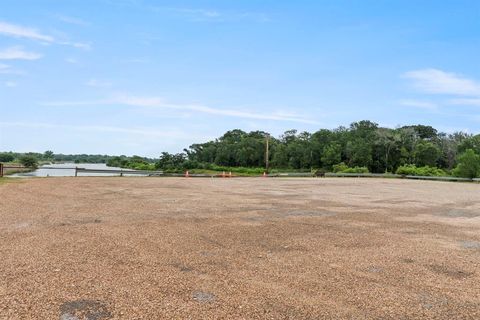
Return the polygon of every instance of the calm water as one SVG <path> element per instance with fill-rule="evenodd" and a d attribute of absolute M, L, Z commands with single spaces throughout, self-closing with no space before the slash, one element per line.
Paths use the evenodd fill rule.
<path fill-rule="evenodd" d="M 32 172 L 24 173 L 20 173 L 12 175 L 11 177 L 38 177 L 57 176 L 55 177 L 75 176 L 75 167 L 90 169 L 117 170 L 121 170 L 128 171 L 128 169 L 124 169 L 115 167 L 109 167 L 102 163 L 95 164 L 89 163 L 65 163 L 61 164 L 55 164 L 45 165 L 40 167 L 36 170 Z M 77 175 L 80 176 L 118 176 L 118 173 L 114 174 L 104 173 L 84 173 L 82 172 Z M 44 167 L 53 168 L 55 169 L 47 169 Z"/>

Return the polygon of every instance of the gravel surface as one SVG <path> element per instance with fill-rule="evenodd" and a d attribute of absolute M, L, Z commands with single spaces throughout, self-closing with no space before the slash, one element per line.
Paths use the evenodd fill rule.
<path fill-rule="evenodd" d="M 328 178 L 324 179 L 272 179 L 254 178 L 222 179 L 165 178 L 37 178 L 0 184 L 0 319 L 60 319 L 64 320 L 143 319 L 480 319 L 480 185 L 474 184 L 385 179 Z"/>

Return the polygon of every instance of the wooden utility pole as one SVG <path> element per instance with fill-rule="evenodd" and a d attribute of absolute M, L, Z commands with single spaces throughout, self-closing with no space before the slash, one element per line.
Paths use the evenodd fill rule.
<path fill-rule="evenodd" d="M 3 165 L 4 164 L 0 163 L 0 177 L 3 177 Z"/>
<path fill-rule="evenodd" d="M 267 132 L 266 137 L 266 145 L 265 158 L 265 162 L 266 172 L 268 175 L 269 167 L 269 135 Z"/>

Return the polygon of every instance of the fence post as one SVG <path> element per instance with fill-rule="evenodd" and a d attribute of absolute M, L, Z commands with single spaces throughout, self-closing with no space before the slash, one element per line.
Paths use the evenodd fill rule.
<path fill-rule="evenodd" d="M 3 163 L 0 163 L 0 177 L 3 177 Z"/>
<path fill-rule="evenodd" d="M 75 170 L 75 177 L 77 177 L 77 171 L 78 167 L 76 165 Z"/>

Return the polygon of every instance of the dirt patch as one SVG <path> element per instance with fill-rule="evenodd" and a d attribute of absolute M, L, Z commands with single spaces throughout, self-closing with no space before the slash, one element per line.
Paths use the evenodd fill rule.
<path fill-rule="evenodd" d="M 201 291 L 195 291 L 192 295 L 193 299 L 198 302 L 202 303 L 206 303 L 215 301 L 216 297 L 212 293 Z"/>
<path fill-rule="evenodd" d="M 380 273 L 384 271 L 384 269 L 380 267 L 374 266 L 369 267 L 367 270 L 369 271 L 367 272 L 376 273 Z"/>
<path fill-rule="evenodd" d="M 464 279 L 473 275 L 473 274 L 474 273 L 461 270 L 456 269 L 456 268 L 444 265 L 430 265 L 429 267 L 432 271 L 436 273 L 445 275 L 452 278 L 459 279 Z"/>
<path fill-rule="evenodd" d="M 461 247 L 465 248 L 466 249 L 480 249 L 480 242 L 476 241 L 461 241 L 460 243 Z"/>
<path fill-rule="evenodd" d="M 328 211 L 316 210 L 290 210 L 292 211 L 287 211 L 283 213 L 280 214 L 287 217 L 323 217 L 332 216 L 336 215 L 336 213 Z"/>
<path fill-rule="evenodd" d="M 442 307 L 448 304 L 448 300 L 446 297 L 442 296 L 433 295 L 428 293 L 423 292 L 418 295 L 418 299 L 422 307 L 423 308 L 428 310 Z"/>
<path fill-rule="evenodd" d="M 478 211 L 467 210 L 457 209 L 452 209 L 447 211 L 442 215 L 449 217 L 458 218 L 460 217 L 465 218 L 473 218 L 480 217 L 480 212 Z"/>
<path fill-rule="evenodd" d="M 60 320 L 100 320 L 111 319 L 112 315 L 108 309 L 107 305 L 101 301 L 95 300 L 76 300 L 72 301 L 63 303 L 60 307 Z"/>
<path fill-rule="evenodd" d="M 190 272 L 194 271 L 194 269 L 183 264 L 179 263 L 175 263 L 171 265 L 180 271 L 183 272 Z"/>
<path fill-rule="evenodd" d="M 102 222 L 102 220 L 97 218 L 85 218 L 81 219 L 69 219 L 68 221 L 64 222 L 60 222 L 58 225 L 62 227 L 65 226 L 81 225 L 92 224 L 98 224 Z"/>

